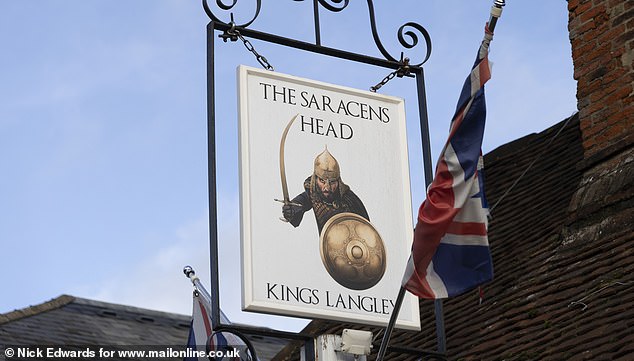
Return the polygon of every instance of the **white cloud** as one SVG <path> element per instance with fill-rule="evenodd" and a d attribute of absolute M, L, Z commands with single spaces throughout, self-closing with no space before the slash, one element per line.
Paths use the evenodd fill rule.
<path fill-rule="evenodd" d="M 170 245 L 154 250 L 136 264 L 125 270 L 120 271 L 96 286 L 97 290 L 85 297 L 98 300 L 187 315 L 191 313 L 191 297 L 192 285 L 182 272 L 183 266 L 190 265 L 195 269 L 204 286 L 208 288 L 210 284 L 210 263 L 208 233 L 208 212 L 174 230 L 174 241 Z M 221 308 L 232 322 L 298 331 L 306 324 L 306 320 L 295 319 L 241 312 L 240 308 L 241 300 L 239 256 L 238 202 L 236 196 L 231 199 L 220 199 L 218 210 L 220 270 Z M 75 294 L 86 293 L 86 287 Z"/>
<path fill-rule="evenodd" d="M 143 259 L 128 268 L 114 273 L 112 278 L 96 285 L 97 291 L 87 297 L 93 299 L 182 314 L 191 314 L 191 296 L 192 286 L 182 273 L 183 266 L 190 265 L 200 273 L 202 277 L 209 268 L 208 246 L 207 238 L 208 230 L 206 214 L 184 225 L 174 232 L 175 238 L 172 244 L 152 251 Z"/>

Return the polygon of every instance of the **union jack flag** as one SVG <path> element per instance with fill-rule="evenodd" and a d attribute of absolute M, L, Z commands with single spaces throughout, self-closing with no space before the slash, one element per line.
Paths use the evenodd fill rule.
<path fill-rule="evenodd" d="M 487 31 L 474 65 L 464 84 L 450 128 L 450 133 L 437 164 L 434 178 L 427 191 L 426 199 L 419 208 L 418 221 L 415 229 L 412 250 L 403 280 L 403 286 L 409 291 L 422 298 L 434 299 L 452 297 L 493 279 L 493 270 L 487 234 L 487 225 L 488 207 L 484 192 L 483 165 L 481 148 L 485 124 L 486 113 L 484 85 L 491 77 L 488 59 L 488 46 L 493 34 Z"/>
<path fill-rule="evenodd" d="M 247 348 L 244 342 L 237 336 L 233 334 L 220 332 L 214 333 L 212 321 L 210 317 L 210 310 L 211 306 L 210 301 L 206 299 L 196 290 L 193 297 L 193 312 L 191 326 L 187 346 L 188 348 L 202 352 L 213 351 L 219 351 L 231 356 L 229 357 L 217 357 L 214 359 L 220 361 L 228 360 L 237 361 L 248 358 Z M 208 357 L 186 357 L 183 361 L 208 361 Z M 225 324 L 231 324 L 226 316 L 221 311 L 221 322 Z M 240 356 L 234 356 L 237 352 Z"/>

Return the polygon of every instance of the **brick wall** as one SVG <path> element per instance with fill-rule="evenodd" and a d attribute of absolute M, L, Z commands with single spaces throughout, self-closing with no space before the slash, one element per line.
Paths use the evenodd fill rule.
<path fill-rule="evenodd" d="M 634 102 L 634 4 L 634 0 L 568 0 L 569 27 L 574 67 L 574 77 L 577 81 L 577 95 L 584 159 L 577 167 L 584 173 L 569 207 L 568 226 L 564 233 L 564 243 L 595 244 L 604 244 L 614 239 L 632 239 L 634 235 L 630 226 L 634 221 Z M 620 272 L 631 273 L 631 268 Z"/>
<path fill-rule="evenodd" d="M 577 90 L 578 105 L 585 157 L 591 163 L 598 162 L 609 156 L 629 148 L 634 142 L 634 85 L 634 0 L 568 0 L 570 37 L 574 67 L 574 78 L 578 81 Z"/>

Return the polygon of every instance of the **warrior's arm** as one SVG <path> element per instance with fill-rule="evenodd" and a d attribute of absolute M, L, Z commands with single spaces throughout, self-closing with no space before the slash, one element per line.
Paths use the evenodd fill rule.
<path fill-rule="evenodd" d="M 347 194 L 346 194 L 351 204 L 356 211 L 355 213 L 356 213 L 363 217 L 369 221 L 370 221 L 370 219 L 367 211 L 363 203 L 357 195 L 351 190 L 349 190 Z"/>
<path fill-rule="evenodd" d="M 301 222 L 303 218 L 304 213 L 312 208 L 312 204 L 310 200 L 310 197 L 307 192 L 303 192 L 290 201 L 291 204 L 285 204 L 282 208 L 284 218 L 288 220 L 294 227 L 298 227 Z"/>

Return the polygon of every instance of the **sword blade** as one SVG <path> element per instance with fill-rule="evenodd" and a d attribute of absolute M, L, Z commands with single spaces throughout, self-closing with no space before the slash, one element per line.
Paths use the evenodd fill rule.
<path fill-rule="evenodd" d="M 289 131 L 293 123 L 299 114 L 298 113 L 289 121 L 284 130 L 280 141 L 279 160 L 280 171 L 281 183 L 283 195 L 283 200 L 284 204 L 290 203 L 290 201 L 287 183 L 286 177 L 285 166 L 285 142 Z"/>

